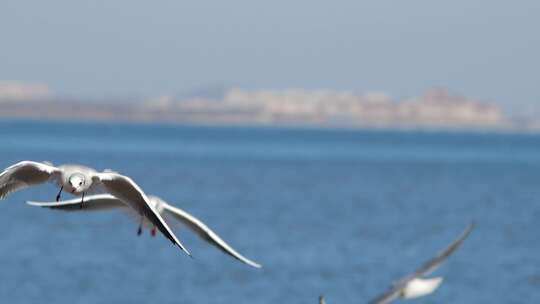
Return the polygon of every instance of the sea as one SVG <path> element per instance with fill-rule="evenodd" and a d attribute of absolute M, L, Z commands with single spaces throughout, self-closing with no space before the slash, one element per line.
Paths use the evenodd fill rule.
<path fill-rule="evenodd" d="M 328 304 L 366 303 L 402 277 L 411 273 L 460 235 L 469 223 L 474 222 L 476 227 L 462 246 L 430 276 L 442 276 L 445 280 L 436 292 L 410 303 L 540 303 L 540 136 L 529 134 L 505 134 L 458 132 L 339 130 L 289 128 L 194 126 L 182 125 L 1 120 L 0 125 L 0 167 L 5 168 L 21 160 L 49 161 L 55 164 L 80 163 L 99 170 L 110 169 L 131 177 L 147 194 L 153 194 L 199 218 L 241 254 L 262 264 L 262 270 L 241 263 L 200 239 L 186 227 L 171 223 L 176 234 L 193 255 L 191 259 L 160 235 L 152 237 L 147 229 L 137 237 L 138 223 L 121 210 L 66 212 L 29 206 L 24 201 L 53 201 L 58 191 L 56 185 L 46 184 L 19 190 L 0 202 L 0 303 L 53 303 L 57 304 L 110 303 L 274 304 L 279 303 L 317 304 L 319 295 L 324 295 Z"/>

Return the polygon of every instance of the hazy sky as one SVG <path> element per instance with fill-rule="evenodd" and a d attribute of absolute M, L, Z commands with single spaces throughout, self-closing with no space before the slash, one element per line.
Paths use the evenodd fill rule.
<path fill-rule="evenodd" d="M 395 97 L 417 95 L 427 87 L 445 86 L 469 96 L 506 103 L 540 103 L 540 1 L 453 0 L 351 1 L 276 0 L 272 1 L 153 1 L 119 0 L 97 1 L 52 0 L 46 1 L 1 0 L 0 7 L 0 79 L 47 83 L 59 94 L 101 96 L 143 95 L 150 96 L 165 93 L 180 93 L 190 89 L 212 85 L 233 85 L 248 88 L 285 88 L 294 87 L 348 89 L 362 91 L 385 91 Z"/>

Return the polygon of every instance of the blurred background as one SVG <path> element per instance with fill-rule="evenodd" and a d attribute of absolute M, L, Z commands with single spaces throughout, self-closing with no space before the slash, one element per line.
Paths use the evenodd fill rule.
<path fill-rule="evenodd" d="M 319 294 L 325 294 L 329 303 L 363 303 L 447 245 L 474 219 L 478 225 L 462 248 L 436 273 L 446 278 L 439 291 L 415 303 L 519 303 L 540 301 L 540 234 L 535 229 L 540 223 L 540 188 L 540 97 L 538 71 L 540 3 L 531 0 L 512 3 L 485 1 L 337 1 L 326 3 L 308 1 L 260 3 L 234 0 L 225 3 L 176 1 L 6 1 L 0 4 L 0 168 L 21 160 L 79 163 L 101 170 L 110 168 L 132 177 L 149 194 L 154 194 L 200 218 L 241 253 L 264 265 L 262 271 L 243 265 L 196 238 L 189 230 L 177 226 L 174 231 L 196 257 L 192 261 L 162 237 L 136 236 L 137 224 L 120 212 L 64 213 L 25 206 L 24 200 L 53 200 L 58 189 L 50 184 L 15 192 L 0 204 L 0 266 L 0 298 L 11 303 L 229 303 L 316 302 Z"/>

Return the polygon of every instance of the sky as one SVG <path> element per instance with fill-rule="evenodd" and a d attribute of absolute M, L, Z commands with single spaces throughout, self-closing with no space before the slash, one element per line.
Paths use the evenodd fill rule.
<path fill-rule="evenodd" d="M 454 0 L 363 1 L 359 0 L 327 1 L 305 0 L 243 1 L 239 0 L 217 1 L 147 1 L 130 0 L 96 1 L 52 0 L 48 1 L 2 0 L 0 4 L 0 79 L 47 84 L 60 95 L 79 96 L 151 96 L 180 93 L 209 86 L 236 86 L 249 89 L 266 88 L 292 88 L 381 91 L 398 98 L 418 95 L 427 88 L 435 86 L 447 87 L 467 96 L 495 102 L 513 108 L 540 103 L 540 1 Z"/>

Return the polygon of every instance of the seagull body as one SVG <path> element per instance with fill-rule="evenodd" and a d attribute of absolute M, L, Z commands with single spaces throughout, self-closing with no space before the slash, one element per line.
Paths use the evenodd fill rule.
<path fill-rule="evenodd" d="M 429 294 L 435 291 L 439 287 L 443 280 L 443 277 L 437 277 L 433 278 L 425 279 L 417 278 L 413 279 L 407 283 L 400 296 L 404 299 L 412 299 L 424 296 Z"/>
<path fill-rule="evenodd" d="M 56 197 L 57 202 L 60 198 L 60 194 L 64 190 L 78 196 L 82 196 L 79 207 L 83 206 L 84 197 L 87 192 L 92 192 L 98 189 L 102 189 L 112 194 L 130 207 L 142 217 L 148 219 L 156 227 L 161 231 L 163 235 L 187 254 L 190 254 L 172 232 L 159 213 L 154 209 L 146 195 L 135 182 L 128 177 L 111 171 L 106 171 L 99 173 L 94 169 L 79 165 L 73 165 L 69 164 L 56 167 L 51 164 L 31 161 L 23 161 L 6 168 L 0 175 L 0 199 L 4 198 L 10 193 L 32 185 L 35 185 L 47 182 L 52 182 L 56 184 L 60 187 L 60 191 Z"/>
<path fill-rule="evenodd" d="M 261 265 L 245 257 L 236 251 L 212 230 L 200 220 L 183 210 L 173 206 L 156 196 L 148 195 L 149 202 L 158 213 L 165 219 L 169 219 L 173 218 L 186 226 L 207 242 L 221 250 L 236 259 L 246 264 L 256 268 L 261 268 Z M 58 202 L 26 202 L 30 205 L 68 211 L 87 211 L 117 209 L 125 209 L 127 206 L 123 201 L 109 194 L 90 195 L 84 200 L 85 208 L 81 210 L 80 206 L 81 202 L 77 199 L 69 200 Z M 150 228 L 154 231 L 154 223 L 145 218 L 141 225 Z"/>
<path fill-rule="evenodd" d="M 443 280 L 443 277 L 429 278 L 422 278 L 428 275 L 439 267 L 453 252 L 459 248 L 475 226 L 472 222 L 459 237 L 434 257 L 427 261 L 413 273 L 399 280 L 395 283 L 385 292 L 369 302 L 371 304 L 384 304 L 389 303 L 397 298 L 410 299 L 424 296 L 433 292 L 439 287 Z"/>

